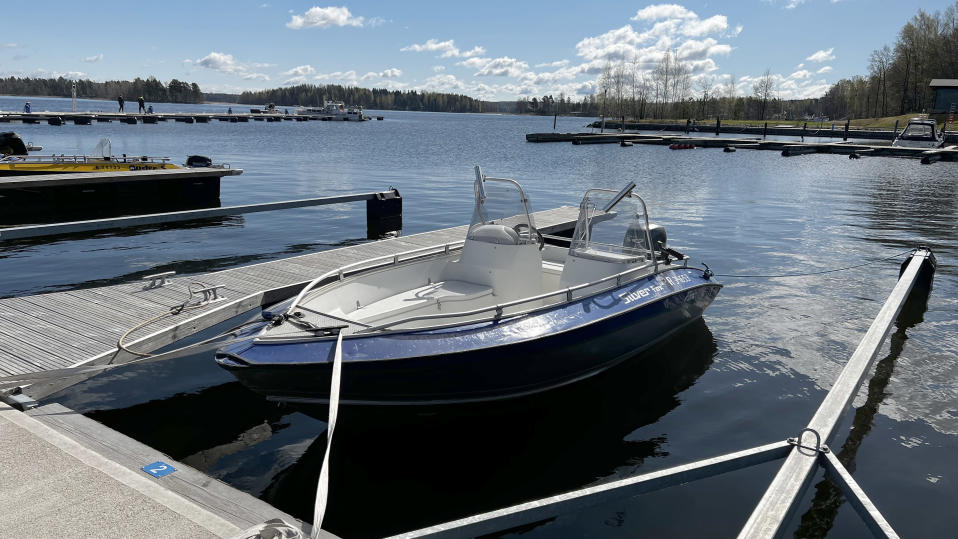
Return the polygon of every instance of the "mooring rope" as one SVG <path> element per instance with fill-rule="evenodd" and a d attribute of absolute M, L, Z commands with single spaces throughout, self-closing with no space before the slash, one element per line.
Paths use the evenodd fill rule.
<path fill-rule="evenodd" d="M 339 332 L 335 346 L 332 370 L 329 404 L 329 413 L 327 429 L 327 445 L 317 485 L 312 528 L 310 538 L 314 539 L 318 538 L 327 508 L 329 487 L 329 460 L 332 447 L 332 440 L 337 417 L 340 391 L 342 356 L 342 345 L 343 333 Z"/>
<path fill-rule="evenodd" d="M 777 278 L 804 277 L 813 276 L 855 269 L 879 262 L 885 261 L 900 257 L 905 254 L 913 253 L 917 250 L 913 248 L 884 258 L 870 260 L 863 263 L 845 267 L 811 272 L 765 275 L 733 274 L 726 274 L 712 273 L 716 277 L 739 278 Z"/>

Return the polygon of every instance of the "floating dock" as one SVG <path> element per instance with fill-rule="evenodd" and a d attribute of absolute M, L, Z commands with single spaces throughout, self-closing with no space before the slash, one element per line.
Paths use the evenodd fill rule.
<path fill-rule="evenodd" d="M 65 112 L 49 111 L 25 113 L 21 112 L 0 112 L 0 123 L 18 122 L 25 124 L 45 124 L 59 126 L 70 123 L 77 125 L 91 125 L 95 123 L 106 123 L 115 122 L 133 125 L 138 124 L 157 124 L 158 122 L 207 123 L 214 121 L 231 123 L 256 121 L 271 122 L 294 121 L 298 122 L 313 121 L 346 121 L 353 122 L 375 120 L 382 120 L 384 116 L 365 116 L 363 120 L 348 117 L 338 118 L 326 115 L 317 115 L 273 113 L 157 113 L 149 114 L 139 113 L 85 112 Z"/>
<path fill-rule="evenodd" d="M 96 365 L 125 363 L 137 356 L 118 348 L 118 340 L 128 330 L 154 317 L 161 317 L 129 334 L 126 346 L 140 352 L 151 352 L 241 315 L 292 296 L 317 275 L 357 261 L 439 246 L 464 239 L 468 226 L 460 226 L 193 276 L 154 275 L 145 280 L 115 286 L 0 299 L 0 377 L 6 377 L 0 397 L 27 412 L 23 413 L 0 402 L 0 445 L 6 457 L 0 464 L 0 477 L 17 477 L 16 481 L 0 481 L 0 499 L 20 498 L 17 503 L 7 503 L 0 517 L 0 528 L 13 535 L 33 536 L 100 535 L 115 537 L 155 537 L 158 529 L 164 534 L 197 537 L 229 537 L 270 519 L 279 518 L 309 533 L 308 525 L 258 500 L 56 403 L 36 408 L 33 398 L 42 398 L 91 376 Z M 542 233 L 557 234 L 572 231 L 579 209 L 562 207 L 533 214 Z M 162 318 L 191 298 L 190 287 L 209 300 Z M 10 376 L 32 381 L 11 392 Z M 60 370 L 86 366 L 87 372 Z M 170 468 L 176 472 L 156 477 Z M 333 536 L 320 530 L 320 538 Z M 197 291 L 197 282 L 208 288 Z"/>
<path fill-rule="evenodd" d="M 731 151 L 742 149 L 780 151 L 784 157 L 815 153 L 826 153 L 847 155 L 851 158 L 870 156 L 879 157 L 893 157 L 919 159 L 924 164 L 940 161 L 958 161 L 958 145 L 935 149 L 898 147 L 887 145 L 861 144 L 846 141 L 838 142 L 807 142 L 776 140 L 766 140 L 759 138 L 737 138 L 706 136 L 669 135 L 665 134 L 647 135 L 632 133 L 606 133 L 602 134 L 582 133 L 531 133 L 526 135 L 527 142 L 570 142 L 575 145 L 602 144 L 618 144 L 626 146 L 645 144 L 670 146 L 676 149 L 709 148 L 721 148 Z"/>
<path fill-rule="evenodd" d="M 0 225 L 46 222 L 91 214 L 105 214 L 116 215 L 155 210 L 181 210 L 201 208 L 219 204 L 221 177 L 243 174 L 243 169 L 214 167 L 194 167 L 188 168 L 111 172 L 94 172 L 51 174 L 36 174 L 0 177 Z"/>

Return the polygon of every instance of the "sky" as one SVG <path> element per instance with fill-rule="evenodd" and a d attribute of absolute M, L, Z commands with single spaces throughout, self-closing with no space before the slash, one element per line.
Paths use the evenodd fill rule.
<path fill-rule="evenodd" d="M 734 78 L 739 95 L 750 95 L 754 81 L 767 70 L 776 78 L 776 94 L 782 98 L 820 97 L 837 79 L 866 74 L 869 54 L 886 44 L 892 46 L 901 27 L 920 10 L 941 12 L 955 0 L 759 0 L 695 1 L 671 3 L 615 1 L 572 2 L 498 1 L 343 1 L 335 2 L 260 0 L 167 0 L 154 3 L 104 0 L 93 2 L 4 0 L 4 21 L 0 29 L 0 76 L 86 78 L 98 81 L 154 77 L 166 82 L 174 78 L 199 84 L 203 91 L 232 93 L 306 83 L 458 93 L 490 101 L 563 94 L 579 99 L 596 91 L 598 76 L 606 63 L 635 58 L 646 69 L 670 49 L 692 66 L 695 89 L 706 79 L 719 87 Z"/>

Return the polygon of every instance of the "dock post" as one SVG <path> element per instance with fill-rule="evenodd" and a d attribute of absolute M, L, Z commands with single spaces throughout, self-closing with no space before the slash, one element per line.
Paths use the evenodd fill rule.
<path fill-rule="evenodd" d="M 685 130 L 685 134 L 688 134 L 690 130 L 691 119 L 687 119 L 686 122 Z"/>
<path fill-rule="evenodd" d="M 806 121 L 803 125 L 801 136 L 801 140 L 804 141 L 807 129 L 807 123 Z"/>
<path fill-rule="evenodd" d="M 764 123 L 763 132 L 763 139 L 765 139 L 767 135 L 768 122 L 766 122 Z"/>
<path fill-rule="evenodd" d="M 893 134 L 893 140 L 898 137 L 898 132 L 899 120 L 896 120 L 894 125 Z"/>
<path fill-rule="evenodd" d="M 716 117 L 716 123 L 715 136 L 719 136 L 721 128 L 721 122 L 720 118 Z"/>
<path fill-rule="evenodd" d="M 844 128 L 843 141 L 847 141 L 848 139 L 848 135 L 850 120 L 846 120 L 846 123 Z"/>
<path fill-rule="evenodd" d="M 372 239 L 377 239 L 389 232 L 402 230 L 402 198 L 397 188 L 390 191 L 377 193 L 375 197 L 367 200 L 366 204 L 367 222 L 367 238 Z"/>

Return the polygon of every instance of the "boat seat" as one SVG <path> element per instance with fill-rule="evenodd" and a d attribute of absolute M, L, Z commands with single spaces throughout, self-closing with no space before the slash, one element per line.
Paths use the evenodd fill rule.
<path fill-rule="evenodd" d="M 396 294 L 361 307 L 349 313 L 349 317 L 367 324 L 400 314 L 416 315 L 415 311 L 428 307 L 456 302 L 468 301 L 493 294 L 493 289 L 490 287 L 457 280 L 448 280 L 433 283 Z"/>
<path fill-rule="evenodd" d="M 507 226 L 499 224 L 483 224 L 472 229 L 469 234 L 469 238 L 478 241 L 489 243 L 512 245 L 517 245 L 519 242 L 519 235 L 517 231 Z"/>

